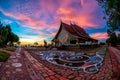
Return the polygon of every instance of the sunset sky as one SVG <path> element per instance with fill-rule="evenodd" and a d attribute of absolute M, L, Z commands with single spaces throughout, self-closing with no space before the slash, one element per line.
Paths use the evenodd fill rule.
<path fill-rule="evenodd" d="M 33 42 L 31 43 L 38 42 L 43 42 L 43 40 L 45 40 L 49 41 L 53 39 L 58 30 L 60 26 L 60 22 L 61 20 L 64 22 L 69 24 L 70 22 L 75 23 L 85 29 L 88 34 L 92 37 L 101 41 L 105 40 L 107 37 L 106 28 L 107 28 L 105 19 L 103 21 L 104 14 L 102 9 L 98 4 L 96 0 L 0 0 L 0 21 L 5 24 L 10 24 L 14 33 L 15 33 L 20 37 L 20 41 L 23 42 Z"/>

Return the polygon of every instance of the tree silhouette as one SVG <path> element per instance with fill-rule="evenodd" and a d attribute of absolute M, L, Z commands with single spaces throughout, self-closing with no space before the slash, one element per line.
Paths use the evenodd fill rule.
<path fill-rule="evenodd" d="M 14 44 L 12 43 L 15 42 L 19 41 L 19 37 L 14 33 L 13 33 L 11 28 L 10 25 L 3 26 L 1 22 L 0 23 L 0 45 L 5 46 L 6 46 L 9 41 L 10 44 Z"/>
<path fill-rule="evenodd" d="M 37 46 L 38 44 L 38 42 L 34 42 L 34 45 Z"/>
<path fill-rule="evenodd" d="M 119 46 L 120 44 L 120 34 L 119 33 L 117 39 Z"/>
<path fill-rule="evenodd" d="M 109 27 L 109 29 L 114 30 L 112 31 L 116 30 L 120 30 L 120 0 L 97 0 L 100 5 L 100 7 L 101 5 L 103 9 L 104 7 L 104 11 L 106 15 L 107 18 L 108 16 L 107 20 L 107 23 Z"/>
<path fill-rule="evenodd" d="M 117 37 L 115 33 L 111 33 L 110 37 L 106 40 L 107 43 L 113 45 L 111 46 L 115 46 L 119 43 L 116 41 L 118 41 Z"/>

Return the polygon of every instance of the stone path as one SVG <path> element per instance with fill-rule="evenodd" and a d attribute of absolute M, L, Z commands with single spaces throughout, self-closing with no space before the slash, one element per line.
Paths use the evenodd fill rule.
<path fill-rule="evenodd" d="M 114 53 L 116 57 L 119 64 L 120 64 L 120 50 L 117 49 L 113 47 L 109 47 L 109 50 L 113 50 L 109 52 L 112 53 Z"/>
<path fill-rule="evenodd" d="M 0 68 L 0 80 L 112 80 L 113 74 L 113 66 L 114 68 L 113 64 L 112 66 L 113 62 L 117 64 L 116 61 L 110 59 L 113 58 L 113 59 L 117 56 L 115 55 L 113 56 L 115 49 L 113 52 L 109 50 L 113 50 L 110 48 L 109 47 L 108 51 L 104 57 L 104 59 L 103 66 L 101 67 L 99 72 L 95 74 L 87 74 L 85 73 L 81 70 L 74 70 L 67 68 L 55 65 L 53 65 L 53 64 L 41 59 L 40 56 L 37 55 L 32 52 L 27 51 L 23 50 L 25 49 L 17 48 L 16 52 L 10 53 L 11 55 L 7 62 L 4 63 Z M 117 80 L 117 78 L 113 78 L 115 79 Z M 110 55 L 109 53 L 110 51 Z M 112 57 L 110 57 L 111 55 Z"/>
<path fill-rule="evenodd" d="M 112 65 L 113 67 L 113 71 L 114 75 L 113 76 L 115 80 L 120 80 L 120 50 L 117 49 L 113 47 L 109 47 L 108 50 L 109 48 L 109 52 L 111 56 Z"/>
<path fill-rule="evenodd" d="M 25 52 L 26 60 L 28 68 L 28 70 L 32 79 L 35 80 L 68 80 L 68 79 L 62 76 L 57 74 L 43 65 L 44 64 L 39 63 L 36 59 L 32 57 L 29 53 Z M 33 71 L 33 69 L 34 69 L 34 70 Z"/>
<path fill-rule="evenodd" d="M 55 73 L 53 76 L 54 78 L 56 78 L 54 75 L 56 75 L 66 78 L 69 80 L 112 80 L 112 73 L 113 75 L 112 70 L 112 66 L 110 58 L 109 53 L 106 53 L 105 58 L 103 63 L 105 64 L 101 67 L 99 72 L 95 74 L 87 74 L 85 73 L 81 70 L 74 70 L 67 68 L 55 65 L 54 65 L 50 63 L 45 60 L 43 60 L 40 58 L 41 57 L 33 53 L 31 53 L 32 56 L 39 61 L 40 64 L 45 65 L 43 66 L 50 70 L 54 72 Z M 55 80 L 53 79 L 52 78 L 52 77 L 51 77 L 47 74 L 44 75 L 45 69 L 44 68 L 40 69 L 43 71 L 42 78 L 43 76 L 43 80 L 47 79 L 51 80 Z M 59 78 L 56 79 L 59 80 Z"/>
<path fill-rule="evenodd" d="M 7 62 L 4 63 L 0 68 L 0 80 L 31 80 L 31 78 L 30 78 L 26 69 L 26 67 L 23 60 L 23 56 L 21 50 L 21 48 L 16 48 L 18 49 L 14 52 L 10 52 L 5 50 L 3 51 L 10 53 L 11 55 Z"/>

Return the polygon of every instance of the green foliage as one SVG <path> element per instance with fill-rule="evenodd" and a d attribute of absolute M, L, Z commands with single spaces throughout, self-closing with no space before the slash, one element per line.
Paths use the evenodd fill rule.
<path fill-rule="evenodd" d="M 120 30 L 120 0 L 97 0 L 100 5 L 101 6 L 105 9 L 105 13 L 107 17 L 108 15 L 107 23 L 110 29 L 114 31 L 115 30 Z"/>
<path fill-rule="evenodd" d="M 106 40 L 106 44 L 107 42 L 109 46 L 110 43 L 112 46 L 116 46 L 118 43 L 118 38 L 115 33 L 111 33 L 110 37 Z"/>
<path fill-rule="evenodd" d="M 35 44 L 37 47 L 38 43 L 39 42 L 34 42 L 34 46 Z"/>
<path fill-rule="evenodd" d="M 120 46 L 120 33 L 117 38 L 118 40 L 117 41 Z"/>
<path fill-rule="evenodd" d="M 19 41 L 19 37 L 15 34 L 12 32 L 10 25 L 3 26 L 1 22 L 0 23 L 0 45 L 3 45 L 1 46 L 5 45 L 4 46 L 7 45 L 8 42 L 12 44 L 14 43 L 12 42 L 16 42 Z"/>
<path fill-rule="evenodd" d="M 9 58 L 10 54 L 3 52 L 0 51 L 0 62 L 4 62 L 5 61 Z"/>

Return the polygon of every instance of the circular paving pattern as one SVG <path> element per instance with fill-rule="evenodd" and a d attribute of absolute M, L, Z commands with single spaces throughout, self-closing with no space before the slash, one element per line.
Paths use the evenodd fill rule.
<path fill-rule="evenodd" d="M 89 58 L 89 56 L 83 55 L 73 55 L 71 56 L 72 55 L 68 56 L 59 57 L 59 60 L 66 62 L 73 63 L 77 63 L 87 61 Z"/>
<path fill-rule="evenodd" d="M 102 65 L 103 58 L 99 55 L 97 54 L 87 54 L 89 55 L 85 54 L 80 54 L 82 53 L 77 54 L 70 52 L 72 53 L 62 52 L 46 52 L 48 51 L 44 52 L 46 51 L 42 52 L 44 54 L 40 56 L 42 56 L 42 58 L 43 58 L 49 62 L 59 66 L 67 67 L 72 69 L 75 70 L 84 69 L 82 70 L 86 73 L 91 73 L 89 74 L 95 73 L 99 71 L 99 69 Z M 37 54 L 39 54 L 38 52 Z M 41 55 L 41 52 L 40 53 Z"/>
<path fill-rule="evenodd" d="M 22 56 L 18 53 L 17 52 L 16 57 L 20 58 Z"/>
<path fill-rule="evenodd" d="M 21 67 L 23 65 L 20 63 L 12 63 L 12 66 L 15 67 Z"/>
<path fill-rule="evenodd" d="M 18 62 L 18 59 L 13 59 L 13 62 Z"/>
<path fill-rule="evenodd" d="M 16 56 L 10 56 L 10 58 L 16 58 Z"/>
<path fill-rule="evenodd" d="M 11 74 L 11 72 L 10 71 L 6 71 L 6 74 Z"/>
<path fill-rule="evenodd" d="M 17 69 L 15 70 L 19 72 L 23 70 L 21 68 L 17 68 Z"/>
<path fill-rule="evenodd" d="M 14 74 L 17 72 L 15 71 L 11 72 Z"/>

